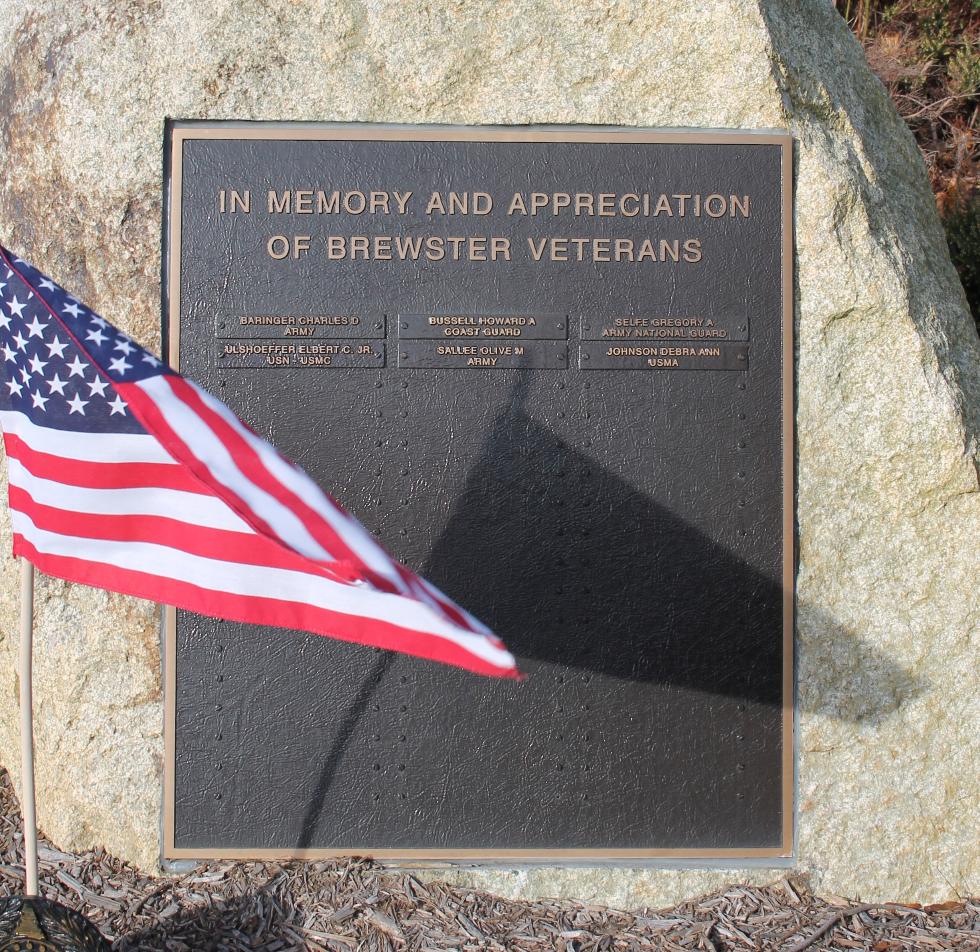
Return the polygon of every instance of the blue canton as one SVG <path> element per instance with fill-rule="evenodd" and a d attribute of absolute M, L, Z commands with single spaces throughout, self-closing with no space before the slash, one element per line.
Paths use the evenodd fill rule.
<path fill-rule="evenodd" d="M 1 249 L 27 283 L 0 258 L 0 410 L 20 410 L 39 426 L 81 432 L 116 433 L 146 433 L 112 383 L 132 383 L 166 372 L 160 360 L 80 302 L 32 266 Z M 76 342 L 83 343 L 87 353 Z"/>

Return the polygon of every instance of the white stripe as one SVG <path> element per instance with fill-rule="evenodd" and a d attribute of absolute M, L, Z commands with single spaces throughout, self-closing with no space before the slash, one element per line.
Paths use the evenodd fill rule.
<path fill-rule="evenodd" d="M 429 597 L 435 599 L 442 612 L 446 611 L 440 603 L 445 602 L 452 606 L 466 620 L 469 627 L 478 632 L 495 637 L 494 633 L 484 624 L 434 586 L 423 577 L 416 576 Z"/>
<path fill-rule="evenodd" d="M 68 536 L 39 529 L 26 514 L 14 510 L 11 514 L 14 531 L 23 535 L 42 553 L 76 558 L 183 582 L 215 591 L 250 597 L 284 600 L 376 620 L 446 639 L 495 667 L 506 670 L 514 666 L 513 656 L 484 637 L 461 630 L 419 602 L 398 595 L 383 593 L 369 587 L 344 585 L 320 576 L 289 570 L 213 560 L 157 544 L 138 542 L 115 542 Z"/>
<path fill-rule="evenodd" d="M 423 600 L 440 613 L 445 615 L 444 602 L 455 608 L 473 630 L 488 635 L 493 634 L 484 624 L 454 603 L 424 578 L 417 577 L 420 587 L 414 591 L 402 577 L 388 555 L 369 532 L 355 519 L 338 510 L 331 502 L 321 488 L 302 470 L 289 462 L 268 443 L 250 431 L 226 405 L 193 382 L 184 378 L 186 382 L 195 389 L 204 403 L 230 425 L 256 452 L 271 476 L 300 498 L 328 523 L 367 565 L 392 582 L 403 594 Z"/>
<path fill-rule="evenodd" d="M 248 430 L 228 407 L 192 382 L 187 380 L 196 389 L 204 402 L 219 415 L 255 450 L 271 476 L 300 498 L 328 523 L 330 527 L 350 546 L 366 565 L 398 585 L 403 591 L 407 590 L 404 582 L 384 550 L 361 524 L 336 508 L 318 485 L 303 471 L 281 456 L 271 445 Z"/>
<path fill-rule="evenodd" d="M 222 442 L 196 413 L 173 393 L 164 375 L 149 378 L 136 384 L 154 403 L 169 425 L 187 447 L 207 468 L 216 482 L 233 493 L 290 547 L 306 557 L 328 561 L 332 557 L 313 537 L 295 514 L 266 491 L 253 483 L 241 472 L 232 456 Z"/>
<path fill-rule="evenodd" d="M 125 515 L 137 517 L 156 516 L 174 519 L 188 524 L 190 532 L 196 526 L 254 534 L 254 530 L 225 503 L 217 497 L 171 489 L 152 487 L 97 489 L 73 486 L 33 475 L 18 459 L 9 458 L 8 465 L 10 484 L 26 491 L 37 504 L 84 513 L 100 515 Z"/>
<path fill-rule="evenodd" d="M 35 424 L 21 411 L 0 411 L 0 424 L 5 432 L 19 437 L 36 451 L 89 462 L 141 463 L 160 463 L 177 465 L 156 438 L 148 434 L 83 433 L 55 429 Z"/>
<path fill-rule="evenodd" d="M 302 500 L 330 526 L 367 566 L 392 582 L 403 592 L 407 592 L 407 587 L 388 556 L 371 535 L 361 524 L 336 508 L 323 491 L 306 473 L 286 460 L 269 443 L 252 433 L 225 404 L 186 378 L 186 382 L 195 389 L 204 403 L 234 429 L 257 454 L 271 477 Z"/>

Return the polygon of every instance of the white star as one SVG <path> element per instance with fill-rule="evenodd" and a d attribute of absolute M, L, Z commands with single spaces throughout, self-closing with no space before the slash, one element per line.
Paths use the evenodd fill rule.
<path fill-rule="evenodd" d="M 47 328 L 48 324 L 41 324 L 36 314 L 32 323 L 26 325 L 26 327 L 29 331 L 31 337 L 37 336 L 43 338 L 43 330 Z"/>
<path fill-rule="evenodd" d="M 43 411 L 46 410 L 45 405 L 49 398 L 41 396 L 40 391 L 31 395 L 32 397 L 32 402 L 34 407 L 39 408 Z"/>
<path fill-rule="evenodd" d="M 39 288 L 54 291 L 56 290 L 56 285 L 47 278 L 45 277 L 40 280 L 39 284 Z"/>
<path fill-rule="evenodd" d="M 113 350 L 120 350 L 125 356 L 129 356 L 133 351 L 135 349 L 133 344 L 126 338 L 120 338 Z"/>
<path fill-rule="evenodd" d="M 63 353 L 69 344 L 66 343 L 62 343 L 56 336 L 52 341 L 46 344 L 49 352 L 49 357 L 54 357 L 56 356 L 63 359 Z"/>
<path fill-rule="evenodd" d="M 132 369 L 132 365 L 125 361 L 125 358 L 121 357 L 110 360 L 109 371 L 114 372 L 124 376 L 127 370 Z"/>
<path fill-rule="evenodd" d="M 154 367 L 159 366 L 161 362 L 155 357 L 149 353 L 145 353 L 142 358 L 142 361 L 148 363 Z"/>
<path fill-rule="evenodd" d="M 104 328 L 108 326 L 108 322 L 96 314 L 92 314 L 89 318 L 89 322 L 95 325 L 100 328 Z"/>
<path fill-rule="evenodd" d="M 37 355 L 35 355 L 30 359 L 29 364 L 32 373 L 43 374 L 43 370 L 47 363 L 47 361 L 41 361 Z"/>
<path fill-rule="evenodd" d="M 115 400 L 109 403 L 110 409 L 110 415 L 125 414 L 126 410 L 126 405 L 119 394 L 116 394 Z"/>
<path fill-rule="evenodd" d="M 67 382 L 61 380 L 57 373 L 51 380 L 46 381 L 49 387 L 49 393 L 52 394 L 56 392 L 60 395 L 64 396 L 64 388 Z"/>
<path fill-rule="evenodd" d="M 20 371 L 22 381 L 26 384 L 29 384 L 31 375 L 29 371 L 25 368 L 21 368 Z"/>
<path fill-rule="evenodd" d="M 5 282 L 0 282 L 0 293 L 4 292 L 3 291 L 7 286 Z"/>
<path fill-rule="evenodd" d="M 13 341 L 17 346 L 18 350 L 23 351 L 26 347 L 27 341 L 19 332 L 14 336 Z"/>
<path fill-rule="evenodd" d="M 86 368 L 86 364 L 82 362 L 76 354 L 72 362 L 66 365 L 69 371 L 71 376 L 81 376 L 84 380 L 84 373 Z"/>
<path fill-rule="evenodd" d="M 12 349 L 6 344 L 4 344 L 2 349 L 6 360 L 16 362 L 16 352 Z"/>
<path fill-rule="evenodd" d="M 70 408 L 70 414 L 78 413 L 84 416 L 85 412 L 84 408 L 89 401 L 85 401 L 81 400 L 80 395 L 76 393 L 75 397 L 67 403 Z"/>
<path fill-rule="evenodd" d="M 96 376 L 94 380 L 88 384 L 90 391 L 90 396 L 98 395 L 104 397 L 105 395 L 105 391 L 109 385 L 107 381 L 101 379 L 100 377 Z"/>
<path fill-rule="evenodd" d="M 12 315 L 15 314 L 19 317 L 23 317 L 23 311 L 26 305 L 26 302 L 21 304 L 15 296 L 8 304 L 9 309 Z"/>
<path fill-rule="evenodd" d="M 7 329 L 9 328 L 11 319 L 0 310 L 0 328 Z"/>
<path fill-rule="evenodd" d="M 82 309 L 78 307 L 77 302 L 73 301 L 73 304 L 63 307 L 63 313 L 69 314 L 76 318 L 80 316 L 82 312 Z"/>
<path fill-rule="evenodd" d="M 86 339 L 94 342 L 97 346 L 101 347 L 107 338 L 107 336 L 103 333 L 101 329 L 98 329 L 93 331 L 89 331 L 86 335 Z"/>
<path fill-rule="evenodd" d="M 14 379 L 12 379 L 6 383 L 6 384 L 9 389 L 11 396 L 15 393 L 19 396 L 22 394 L 22 385 Z"/>

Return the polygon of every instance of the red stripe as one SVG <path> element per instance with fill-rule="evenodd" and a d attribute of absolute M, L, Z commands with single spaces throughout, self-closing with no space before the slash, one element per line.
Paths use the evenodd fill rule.
<path fill-rule="evenodd" d="M 278 536 L 266 522 L 260 518 L 233 493 L 215 479 L 208 468 L 183 440 L 177 431 L 172 428 L 154 401 L 136 384 L 119 383 L 118 388 L 141 424 L 157 439 L 167 452 L 205 484 L 209 491 L 223 500 L 237 514 L 257 532 L 269 538 L 278 540 Z M 170 384 L 179 377 L 168 374 L 164 378 Z"/>
<path fill-rule="evenodd" d="M 36 503 L 25 489 L 11 485 L 9 491 L 10 508 L 27 514 L 37 527 L 66 536 L 125 542 L 143 542 L 167 546 L 187 553 L 221 561 L 286 569 L 333 578 L 337 576 L 265 538 L 253 534 L 191 525 L 176 518 L 146 515 L 113 515 L 82 513 Z"/>
<path fill-rule="evenodd" d="M 360 566 L 365 575 L 378 589 L 404 595 L 404 589 L 400 589 L 365 565 L 357 553 L 325 518 L 272 475 L 254 448 L 230 425 L 204 402 L 197 390 L 179 376 L 167 379 L 175 396 L 187 405 L 211 430 L 233 457 L 246 478 L 263 489 L 292 511 L 317 541 L 331 552 L 343 551 L 351 562 Z M 440 593 L 426 590 L 411 572 L 392 558 L 379 543 L 375 543 L 388 560 L 392 570 L 398 575 L 414 598 L 427 604 L 433 604 L 455 624 L 465 630 L 473 630 L 466 616 Z M 325 493 L 329 503 L 346 519 L 354 519 L 338 503 Z"/>
<path fill-rule="evenodd" d="M 274 540 L 256 534 L 210 528 L 188 523 L 175 518 L 142 514 L 94 514 L 62 509 L 37 503 L 24 488 L 11 484 L 8 489 L 10 508 L 28 515 L 37 527 L 64 536 L 124 542 L 142 542 L 161 545 L 191 554 L 219 561 L 285 569 L 320 576 L 346 584 L 362 577 L 356 567 L 346 562 L 314 563 Z"/>
<path fill-rule="evenodd" d="M 145 423 L 170 453 L 190 467 L 195 466 L 207 474 L 206 480 L 215 493 L 258 532 L 272 539 L 290 551 L 295 551 L 229 487 L 214 478 L 180 435 L 170 424 L 152 397 L 137 384 L 120 384 L 135 412 L 146 412 Z M 203 402 L 195 389 L 179 376 L 169 374 L 165 379 L 175 398 L 179 400 L 207 426 L 232 457 L 245 478 L 249 479 L 292 511 L 289 498 L 295 498 L 267 470 L 255 450 L 218 415 Z M 368 567 L 335 531 L 310 509 L 330 540 L 326 547 L 332 553 L 341 553 L 335 560 L 326 561 L 309 558 L 308 565 L 326 565 L 341 573 L 345 580 L 364 579 L 380 591 L 403 595 L 390 581 Z M 254 478 L 259 471 L 263 478 Z"/>
<path fill-rule="evenodd" d="M 206 425 L 232 456 L 244 477 L 263 490 L 294 513 L 317 542 L 336 557 L 358 563 L 362 560 L 339 533 L 315 510 L 297 496 L 270 473 L 254 448 L 226 421 L 203 401 L 199 393 L 184 378 L 176 377 L 167 380 L 175 397 L 185 404 Z M 393 592 L 397 590 L 386 580 L 386 587 Z"/>
<path fill-rule="evenodd" d="M 202 483 L 178 464 L 150 463 L 94 462 L 59 456 L 35 450 L 24 440 L 15 434 L 4 433 L 4 441 L 8 456 L 18 460 L 35 476 L 74 486 L 101 489 L 154 487 L 210 495 Z"/>
<path fill-rule="evenodd" d="M 452 623 L 466 630 L 481 634 L 474 629 L 463 612 L 434 586 L 427 588 L 417 576 L 404 566 L 396 562 L 396 567 L 402 577 L 417 600 L 427 604 L 434 603 Z"/>
<path fill-rule="evenodd" d="M 53 576 L 124 594 L 159 601 L 179 608 L 233 621 L 299 629 L 340 640 L 388 649 L 466 669 L 481 675 L 520 678 L 515 668 L 501 669 L 475 656 L 449 640 L 373 619 L 339 613 L 297 602 L 222 593 L 166 578 L 75 558 L 41 553 L 21 534 L 14 533 L 14 555 L 26 557 L 41 570 Z"/>
<path fill-rule="evenodd" d="M 323 516 L 293 493 L 270 473 L 254 448 L 230 425 L 204 402 L 197 390 L 181 377 L 171 377 L 167 379 L 175 396 L 197 415 L 234 458 L 245 478 L 264 490 L 293 512 L 317 541 L 331 552 L 343 552 L 351 563 L 360 567 L 365 577 L 381 590 L 401 594 L 406 592 L 366 566 L 357 553 Z M 468 631 L 474 631 L 465 615 L 441 593 L 427 590 L 409 570 L 395 561 L 377 542 L 378 548 L 387 558 L 392 569 L 405 584 L 408 593 L 418 601 L 435 606 L 454 624 Z M 328 501 L 347 519 L 352 519 L 335 500 L 327 496 Z"/>

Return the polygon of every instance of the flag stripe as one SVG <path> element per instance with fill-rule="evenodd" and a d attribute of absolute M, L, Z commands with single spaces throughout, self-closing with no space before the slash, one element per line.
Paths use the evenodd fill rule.
<path fill-rule="evenodd" d="M 275 542 L 252 532 L 242 533 L 200 527 L 172 518 L 136 515 L 91 515 L 39 504 L 24 490 L 15 486 L 9 486 L 10 508 L 26 514 L 37 528 L 64 535 L 124 542 L 128 541 L 157 543 L 195 555 L 220 561 L 232 561 L 302 572 L 311 571 L 309 561 Z M 345 583 L 357 577 L 345 563 L 330 563 L 315 569 L 321 575 Z"/>
<path fill-rule="evenodd" d="M 266 487 L 284 487 L 290 494 L 278 496 L 285 504 L 291 505 L 310 530 L 320 537 L 314 526 L 323 526 L 321 542 L 332 551 L 338 551 L 338 545 L 347 550 L 349 556 L 361 559 L 368 568 L 388 579 L 403 591 L 409 590 L 395 564 L 383 547 L 339 504 L 324 493 L 310 477 L 287 460 L 272 447 L 253 433 L 224 405 L 191 381 L 184 380 L 182 384 L 192 388 L 204 405 L 230 428 L 236 436 L 256 454 L 271 479 L 265 481 Z"/>
<path fill-rule="evenodd" d="M 127 401 L 144 423 L 148 421 L 174 456 L 191 466 L 209 484 L 222 491 L 223 496 L 236 511 L 260 532 L 277 536 L 301 554 L 320 560 L 329 560 L 330 554 L 319 545 L 293 513 L 246 478 L 227 449 L 202 420 L 174 395 L 167 376 L 152 377 L 144 386 L 122 385 Z M 193 441 L 193 453 L 187 442 Z"/>
<path fill-rule="evenodd" d="M 294 495 L 271 476 L 253 443 L 245 441 L 242 434 L 247 432 L 243 426 L 232 428 L 223 416 L 216 414 L 204 400 L 204 393 L 195 385 L 179 377 L 167 377 L 165 386 L 155 387 L 154 381 L 133 385 L 134 390 L 145 392 L 162 413 L 181 403 L 180 413 L 192 412 L 193 418 L 200 421 L 236 462 L 247 484 L 276 500 L 294 514 L 317 542 L 325 544 L 332 555 L 331 565 L 343 563 L 351 577 L 369 581 L 380 591 L 411 593 L 413 589 L 403 584 L 395 563 L 380 546 L 371 540 L 376 556 L 368 566 L 350 545 L 348 536 L 339 534 L 317 513 L 304 505 L 298 506 Z M 285 546 L 295 549 L 295 540 L 277 533 L 273 527 L 266 529 L 260 515 L 251 519 L 247 501 L 233 496 L 233 507 L 259 531 L 280 539 Z M 369 540 L 367 533 L 345 513 L 342 517 Z M 176 446 L 170 446 L 176 458 L 183 458 L 182 451 Z M 138 405 L 142 402 L 142 395 L 131 394 L 130 399 Z M 282 458 L 268 447 L 267 457 Z M 330 512 L 339 513 L 339 507 L 331 501 Z M 218 488 L 227 488 L 227 483 L 221 483 Z M 379 566 L 384 572 L 379 572 L 373 566 Z"/>
<path fill-rule="evenodd" d="M 0 422 L 6 435 L 14 434 L 37 451 L 59 456 L 72 461 L 164 464 L 177 465 L 173 457 L 169 455 L 158 440 L 147 434 L 80 432 L 54 429 L 34 423 L 25 414 L 18 411 L 0 410 Z"/>
<path fill-rule="evenodd" d="M 38 528 L 66 536 L 76 536 L 96 540 L 154 542 L 201 557 L 303 571 L 308 570 L 308 563 L 302 558 L 252 532 L 236 532 L 195 526 L 179 519 L 139 514 L 109 515 L 95 515 L 39 503 L 24 489 L 13 485 L 9 489 L 10 504 L 13 509 L 25 513 Z"/>
<path fill-rule="evenodd" d="M 66 484 L 96 489 L 133 488 L 151 486 L 210 495 L 205 486 L 184 468 L 172 463 L 122 463 L 114 461 L 98 462 L 72 459 L 69 466 L 63 456 L 36 451 L 20 437 L 13 434 L 5 434 L 4 442 L 8 456 L 18 460 L 34 475 Z"/>
<path fill-rule="evenodd" d="M 285 507 L 304 527 L 312 539 L 337 559 L 357 559 L 348 545 L 323 518 L 296 499 L 294 494 L 272 477 L 255 447 L 242 437 L 241 433 L 204 401 L 202 390 L 183 378 L 168 379 L 170 393 L 160 387 L 162 400 L 180 402 L 205 424 L 214 436 L 237 462 L 244 479 Z M 152 393 L 155 388 L 151 386 L 142 388 Z M 272 524 L 273 530 L 278 532 L 277 524 Z"/>
<path fill-rule="evenodd" d="M 292 610 L 316 623 L 315 627 L 307 624 L 289 625 L 332 636 L 340 616 L 361 630 L 368 621 L 409 628 L 426 635 L 440 638 L 466 649 L 488 664 L 506 668 L 511 664 L 508 653 L 491 643 L 486 637 L 462 631 L 420 603 L 373 590 L 368 586 L 352 586 L 302 572 L 206 559 L 153 543 L 95 540 L 63 535 L 38 528 L 26 513 L 15 511 L 12 515 L 13 529 L 41 553 L 111 566 L 114 571 L 125 570 L 156 576 L 166 587 L 172 583 L 181 583 L 207 589 L 216 595 L 246 596 L 259 602 L 265 600 L 295 606 Z M 315 606 L 331 605 L 330 612 Z"/>
<path fill-rule="evenodd" d="M 177 581 L 130 569 L 101 564 L 95 560 L 42 552 L 19 532 L 14 533 L 14 556 L 24 556 L 47 574 L 133 596 L 163 601 L 184 609 L 229 620 L 310 631 L 340 640 L 398 651 L 465 669 L 481 675 L 519 678 L 511 659 L 502 664 L 484 658 L 467 647 L 396 624 L 341 614 L 322 608 L 270 598 L 262 598 L 215 592 L 194 584 Z"/>
<path fill-rule="evenodd" d="M 9 484 L 23 489 L 39 504 L 71 508 L 80 513 L 111 515 L 140 515 L 172 518 L 179 514 L 181 520 L 192 525 L 241 532 L 252 532 L 251 527 L 220 500 L 213 496 L 149 487 L 104 490 L 75 486 L 38 477 L 29 472 L 18 459 L 8 458 Z"/>

